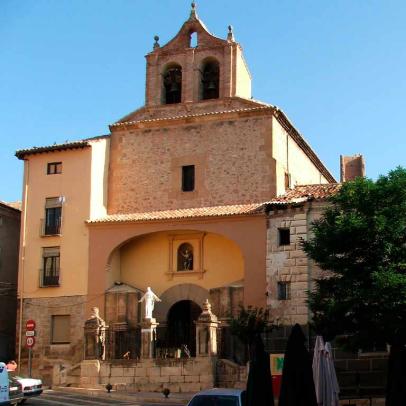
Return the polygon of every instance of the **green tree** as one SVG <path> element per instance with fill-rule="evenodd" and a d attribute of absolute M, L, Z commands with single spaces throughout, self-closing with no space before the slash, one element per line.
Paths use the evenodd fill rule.
<path fill-rule="evenodd" d="M 269 310 L 261 308 L 249 306 L 248 307 L 240 306 L 238 316 L 230 318 L 230 330 L 232 334 L 240 339 L 240 341 L 249 347 L 254 342 L 255 338 L 265 332 L 271 331 L 275 327 L 273 323 L 270 319 Z"/>
<path fill-rule="evenodd" d="M 330 339 L 338 335 L 346 335 L 345 345 L 354 348 L 369 348 L 377 344 L 386 343 L 403 349 L 406 342 L 406 170 L 400 167 L 375 181 L 363 178 L 344 184 L 338 194 L 331 198 L 331 205 L 327 207 L 322 217 L 312 225 L 313 237 L 303 244 L 304 251 L 326 272 L 323 276 L 315 280 L 315 289 L 308 294 L 308 302 L 313 315 L 313 326 L 316 332 Z"/>

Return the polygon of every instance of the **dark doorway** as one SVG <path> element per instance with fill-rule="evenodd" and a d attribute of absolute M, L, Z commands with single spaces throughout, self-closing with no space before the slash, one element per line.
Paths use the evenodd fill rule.
<path fill-rule="evenodd" d="M 174 304 L 170 309 L 168 313 L 167 320 L 166 340 L 168 347 L 184 349 L 185 344 L 190 352 L 190 356 L 196 356 L 195 322 L 201 314 L 202 310 L 196 303 L 190 300 L 183 300 Z"/>

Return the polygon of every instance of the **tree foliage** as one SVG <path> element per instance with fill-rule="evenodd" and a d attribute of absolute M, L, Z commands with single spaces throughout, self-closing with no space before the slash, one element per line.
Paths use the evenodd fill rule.
<path fill-rule="evenodd" d="M 337 335 L 348 335 L 347 344 L 354 348 L 360 348 L 380 343 L 406 342 L 406 170 L 400 167 L 375 181 L 363 177 L 344 184 L 338 194 L 331 198 L 331 202 L 321 218 L 313 223 L 313 237 L 303 244 L 304 251 L 328 274 L 315 280 L 315 289 L 308 294 L 308 301 L 313 314 L 313 325 L 317 333 L 331 339 Z"/>
<path fill-rule="evenodd" d="M 252 343 L 257 336 L 265 332 L 272 330 L 274 326 L 272 321 L 270 319 L 269 310 L 261 308 L 248 306 L 246 308 L 241 305 L 237 317 L 230 318 L 230 329 L 231 333 L 240 339 L 244 344 L 248 345 Z"/>

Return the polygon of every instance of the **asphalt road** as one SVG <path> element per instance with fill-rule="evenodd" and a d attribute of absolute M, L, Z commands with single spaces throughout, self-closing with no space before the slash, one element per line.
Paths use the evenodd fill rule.
<path fill-rule="evenodd" d="M 24 405 L 31 406 L 29 405 L 46 406 L 52 405 L 57 406 L 94 406 L 111 405 L 146 406 L 157 406 L 168 405 L 168 403 L 145 403 L 135 400 L 134 402 L 121 400 L 117 400 L 100 397 L 94 397 L 78 394 L 73 394 L 64 392 L 60 392 L 52 390 L 47 390 L 38 397 L 28 398 Z M 185 406 L 183 405 L 179 404 L 170 403 L 171 406 Z"/>

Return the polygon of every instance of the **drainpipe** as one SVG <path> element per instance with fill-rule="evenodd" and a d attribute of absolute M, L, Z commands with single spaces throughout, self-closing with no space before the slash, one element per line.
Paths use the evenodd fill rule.
<path fill-rule="evenodd" d="M 26 230 L 28 194 L 29 172 L 29 159 L 24 159 L 25 172 L 24 176 L 23 197 L 23 217 L 22 226 L 20 230 L 21 234 L 20 239 L 20 254 L 19 279 L 19 295 L 20 299 L 19 314 L 19 327 L 18 364 L 18 372 L 20 375 L 21 369 L 22 336 L 23 326 L 22 328 L 23 316 L 24 286 L 24 278 L 25 258 L 26 236 Z"/>

